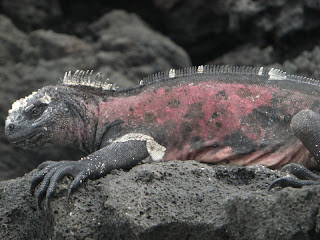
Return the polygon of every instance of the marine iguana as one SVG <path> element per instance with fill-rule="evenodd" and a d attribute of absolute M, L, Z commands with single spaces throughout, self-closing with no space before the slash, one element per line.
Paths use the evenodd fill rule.
<path fill-rule="evenodd" d="M 201 66 L 159 73 L 141 80 L 140 85 L 125 89 L 119 89 L 103 81 L 100 73 L 93 78 L 90 71 L 77 71 L 74 75 L 67 71 L 61 83 L 56 86 L 47 86 L 13 103 L 5 124 L 5 133 L 10 142 L 25 149 L 36 148 L 46 143 L 60 143 L 80 149 L 89 154 L 78 161 L 47 161 L 39 165 L 38 169 L 31 179 L 31 188 L 35 194 L 39 204 L 44 197 L 48 203 L 55 192 L 58 180 L 67 175 L 71 175 L 73 180 L 69 187 L 68 196 L 86 179 L 95 179 L 104 176 L 112 170 L 119 168 L 130 168 L 149 156 L 153 161 L 182 160 L 190 159 L 208 163 L 246 165 L 261 164 L 274 168 L 280 167 L 290 163 L 298 163 L 285 167 L 301 179 L 281 178 L 272 183 L 271 188 L 278 185 L 300 187 L 304 185 L 319 184 L 320 176 L 314 174 L 307 169 L 320 165 L 320 143 L 319 139 L 320 127 L 320 81 L 312 79 L 288 74 L 280 70 L 260 67 Z"/>

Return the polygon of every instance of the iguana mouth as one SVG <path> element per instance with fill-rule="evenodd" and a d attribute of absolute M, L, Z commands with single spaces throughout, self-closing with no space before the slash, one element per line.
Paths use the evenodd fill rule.
<path fill-rule="evenodd" d="M 35 132 L 34 132 L 28 135 L 23 137 L 24 138 L 19 138 L 10 140 L 11 143 L 15 144 L 19 144 L 23 142 L 28 142 L 32 140 L 30 139 L 33 139 L 41 137 L 42 133 L 41 135 L 41 131 L 37 131 Z"/>

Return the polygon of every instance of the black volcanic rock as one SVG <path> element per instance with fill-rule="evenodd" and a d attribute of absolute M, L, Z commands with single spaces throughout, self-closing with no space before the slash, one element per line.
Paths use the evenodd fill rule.
<path fill-rule="evenodd" d="M 212 166 L 192 161 L 174 161 L 162 163 L 142 164 L 126 172 L 118 169 L 105 177 L 95 181 L 89 181 L 86 187 L 81 187 L 71 198 L 71 203 L 66 204 L 66 190 L 70 181 L 65 180 L 60 184 L 57 196 L 51 201 L 51 209 L 37 209 L 35 198 L 29 194 L 29 174 L 21 178 L 0 182 L 0 239 L 7 239 L 219 239 L 223 240 L 228 239 L 316 239 L 320 238 L 319 211 L 319 186 L 296 189 L 289 188 L 280 191 L 274 190 L 267 192 L 268 185 L 280 175 L 278 171 L 273 171 L 261 166 L 251 167 Z"/>

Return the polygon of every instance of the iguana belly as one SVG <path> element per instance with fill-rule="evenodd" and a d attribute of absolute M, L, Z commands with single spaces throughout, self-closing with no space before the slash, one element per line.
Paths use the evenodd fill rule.
<path fill-rule="evenodd" d="M 290 143 L 276 149 L 267 148 L 254 151 L 253 152 L 240 154 L 234 151 L 234 150 L 231 146 L 227 146 L 219 147 L 218 146 L 208 147 L 201 149 L 191 149 L 186 147 L 181 150 L 176 150 L 168 151 L 164 157 L 164 161 L 167 161 L 175 159 L 178 160 L 194 160 L 207 163 L 236 165 L 245 166 L 261 164 L 262 165 L 273 168 L 278 168 L 292 162 L 300 164 L 305 166 L 309 168 L 317 168 L 317 163 L 311 157 L 309 152 L 300 141 L 295 144 Z"/>

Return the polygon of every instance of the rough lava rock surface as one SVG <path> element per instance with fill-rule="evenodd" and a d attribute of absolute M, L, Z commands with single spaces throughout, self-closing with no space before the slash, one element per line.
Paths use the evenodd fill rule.
<path fill-rule="evenodd" d="M 37 209 L 35 198 L 29 194 L 28 174 L 21 178 L 0 182 L 0 204 L 6 208 L 0 208 L 0 239 L 7 239 L 222 239 L 320 239 L 319 186 L 300 189 L 287 188 L 281 191 L 267 191 L 268 185 L 279 176 L 279 172 L 271 170 L 261 166 L 249 167 L 212 166 L 192 161 L 174 161 L 161 163 L 142 164 L 133 168 L 127 172 L 120 170 L 114 171 L 105 177 L 95 181 L 90 181 L 72 196 L 70 204 L 66 203 L 66 188 L 70 181 L 66 180 L 60 185 L 57 195 L 51 203 L 51 209 Z"/>

